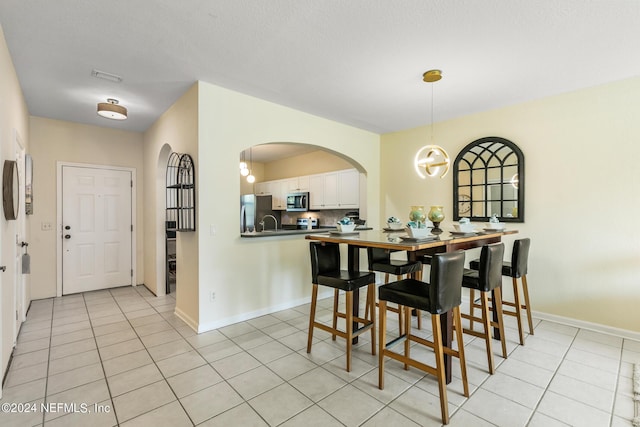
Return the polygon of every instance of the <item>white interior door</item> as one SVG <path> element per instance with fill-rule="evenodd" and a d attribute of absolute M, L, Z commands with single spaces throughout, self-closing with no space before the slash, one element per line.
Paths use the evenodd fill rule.
<path fill-rule="evenodd" d="M 128 285 L 132 285 L 132 175 L 130 171 L 64 165 L 62 171 L 62 294 L 68 294 Z"/>

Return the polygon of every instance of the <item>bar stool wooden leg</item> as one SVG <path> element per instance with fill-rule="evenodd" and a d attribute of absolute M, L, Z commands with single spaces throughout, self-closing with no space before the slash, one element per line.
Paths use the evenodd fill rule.
<path fill-rule="evenodd" d="M 515 310 L 518 328 L 520 345 L 524 345 L 524 336 L 522 322 L 522 307 L 517 279 L 516 278 L 512 278 L 513 291 L 515 304 Z"/>
<path fill-rule="evenodd" d="M 528 287 L 527 282 L 526 275 L 521 276 L 523 291 L 525 302 L 525 307 L 527 315 L 529 327 L 530 335 L 534 335 L 533 323 L 530 309 L 530 305 Z"/>
<path fill-rule="evenodd" d="M 409 338 L 411 334 L 411 314 L 412 308 L 408 306 L 404 306 L 404 312 L 405 310 L 404 317 L 405 324 L 404 326 L 406 339 L 404 341 L 404 350 L 405 360 L 410 359 L 410 342 Z M 404 369 L 407 370 L 409 369 L 409 366 L 406 362 L 404 365 Z"/>
<path fill-rule="evenodd" d="M 347 372 L 351 372 L 351 358 L 352 348 L 353 326 L 353 293 L 354 292 L 350 291 L 345 292 L 346 296 L 346 311 L 345 315 L 346 325 L 346 332 L 347 350 L 346 354 L 347 362 L 347 369 L 346 367 Z"/>
<path fill-rule="evenodd" d="M 380 317 L 379 326 L 379 386 L 378 384 L 380 390 L 384 389 L 384 370 L 386 339 L 386 309 L 387 303 L 384 299 L 379 302 L 379 319 Z"/>
<path fill-rule="evenodd" d="M 469 289 L 469 316 L 470 314 L 469 323 L 469 329 L 473 329 L 474 322 L 473 318 L 475 315 L 475 290 L 473 289 Z"/>
<path fill-rule="evenodd" d="M 482 321 L 484 329 L 485 334 L 484 335 L 488 360 L 488 368 L 490 374 L 494 374 L 495 370 L 492 351 L 491 336 L 491 325 L 489 309 L 488 292 L 480 292 L 482 304 Z"/>
<path fill-rule="evenodd" d="M 367 294 L 368 303 L 367 304 L 370 308 L 371 315 L 369 319 L 374 325 L 376 324 L 375 295 L 376 288 L 374 283 L 368 285 L 368 289 Z M 375 328 L 371 327 L 371 334 L 372 354 L 375 355 L 376 353 L 376 341 Z"/>
<path fill-rule="evenodd" d="M 403 331 L 403 310 L 402 306 L 398 305 L 397 308 L 398 315 L 399 331 L 400 335 L 402 335 Z M 369 310 L 370 310 L 368 305 L 366 305 L 365 308 L 365 318 L 369 318 Z M 389 282 L 389 273 L 385 273 L 385 279 L 384 284 L 390 283 Z M 374 308 L 379 307 L 379 303 L 375 301 L 375 294 L 374 296 Z M 403 276 L 397 276 L 399 280 Z M 419 324 L 419 330 L 420 328 L 421 324 L 420 326 Z M 394 311 L 396 310 L 391 310 Z M 335 329 L 335 324 L 334 327 Z M 334 339 L 335 341 L 335 336 Z"/>
<path fill-rule="evenodd" d="M 339 305 L 339 290 L 335 288 L 334 292 L 333 313 L 333 317 L 332 321 L 333 329 L 336 330 L 337 328 L 338 309 Z M 332 340 L 335 341 L 336 339 L 336 334 L 332 334 Z"/>
<path fill-rule="evenodd" d="M 495 294 L 495 307 L 497 314 L 497 325 L 500 333 L 500 337 L 502 349 L 503 358 L 507 358 L 506 341 L 504 325 L 502 305 L 502 301 L 501 288 L 497 286 L 494 290 Z M 490 331 L 487 331 L 490 339 Z"/>
<path fill-rule="evenodd" d="M 313 283 L 312 291 L 312 295 L 310 311 L 310 316 L 308 336 L 307 353 L 311 352 L 312 343 L 314 326 L 316 309 L 317 298 L 318 290 L 318 285 Z"/>
<path fill-rule="evenodd" d="M 404 331 L 404 323 L 403 321 L 404 317 L 403 315 L 404 311 L 404 307 L 398 304 L 397 305 L 398 318 L 399 328 L 399 336 L 403 335 Z M 388 274 L 386 274 L 386 279 L 385 284 L 389 283 L 388 280 Z M 401 280 L 402 276 L 396 276 L 397 280 Z"/>
<path fill-rule="evenodd" d="M 449 422 L 448 404 L 446 386 L 444 363 L 444 356 L 443 341 L 441 333 L 441 328 L 440 315 L 435 315 L 431 314 L 433 334 L 433 341 L 436 365 L 436 372 L 435 372 L 438 382 L 442 419 L 443 424 L 448 424 Z"/>
<path fill-rule="evenodd" d="M 461 313 L 459 305 L 453 308 L 453 314 L 454 330 L 456 335 L 456 339 L 458 347 L 458 355 L 460 362 L 462 382 L 463 382 L 463 388 L 464 396 L 469 397 L 469 391 L 465 355 L 464 351 L 463 330 Z"/>

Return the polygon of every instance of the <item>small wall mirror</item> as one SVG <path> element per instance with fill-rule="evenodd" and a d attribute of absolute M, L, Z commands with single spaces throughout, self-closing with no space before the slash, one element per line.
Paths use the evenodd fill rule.
<path fill-rule="evenodd" d="M 524 222 L 524 157 L 520 149 L 512 142 L 506 139 L 498 137 L 485 137 L 468 144 L 457 156 L 454 163 L 454 180 L 453 187 L 454 200 L 453 213 L 456 221 L 463 217 L 467 217 L 474 221 L 488 221 L 493 214 L 497 215 L 501 222 Z"/>

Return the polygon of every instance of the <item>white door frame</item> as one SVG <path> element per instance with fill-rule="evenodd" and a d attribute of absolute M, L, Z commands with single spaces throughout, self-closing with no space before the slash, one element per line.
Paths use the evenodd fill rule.
<path fill-rule="evenodd" d="M 133 271 L 132 282 L 132 287 L 137 285 L 136 279 L 137 275 L 136 260 L 137 225 L 136 220 L 136 195 L 137 189 L 136 168 L 113 166 L 57 161 L 57 197 L 56 230 L 57 236 L 56 251 L 57 257 L 56 294 L 58 297 L 62 296 L 63 288 L 62 260 L 63 254 L 62 245 L 63 237 L 62 214 L 63 201 L 62 198 L 62 171 L 64 166 L 79 167 L 98 169 L 103 169 L 123 171 L 127 171 L 131 173 L 132 182 L 131 201 L 131 218 L 133 229 L 131 239 L 131 267 Z"/>
<path fill-rule="evenodd" d="M 3 302 L 1 288 L 2 290 L 3 277 L 6 271 L 4 272 L 0 272 L 0 374 L 4 378 L 5 373 L 2 368 L 4 365 L 3 360 L 3 356 L 4 348 L 3 350 L 2 327 L 2 323 L 4 320 L 3 316 L 5 316 L 2 307 Z M 0 227 L 0 265 L 8 265 L 5 263 L 3 263 L 2 252 L 2 242 L 4 241 L 3 230 L 4 227 Z M 2 147 L 0 147 L 0 165 L 3 165 Z M 2 398 L 2 385 L 0 382 L 0 398 Z M 1 222 L 4 219 L 0 219 Z"/>
<path fill-rule="evenodd" d="M 27 240 L 26 235 L 26 215 L 24 195 L 25 195 L 25 180 L 26 174 L 24 161 L 26 152 L 22 139 L 17 130 L 14 128 L 14 145 L 16 160 L 21 164 L 17 165 L 19 172 L 19 195 L 20 193 L 19 201 L 18 216 L 14 224 L 15 245 L 14 250 L 14 256 L 16 264 L 14 290 L 16 317 L 14 327 L 16 334 L 14 338 L 14 347 L 16 343 L 19 325 L 26 320 L 26 313 L 28 301 L 26 299 L 26 277 L 22 272 L 22 254 L 25 248 L 21 246 L 18 237 L 20 236 L 23 242 Z M 18 262 L 19 256 L 21 260 Z"/>

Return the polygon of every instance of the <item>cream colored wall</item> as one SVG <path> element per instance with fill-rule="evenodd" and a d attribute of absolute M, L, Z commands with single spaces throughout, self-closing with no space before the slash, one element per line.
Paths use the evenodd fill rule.
<path fill-rule="evenodd" d="M 34 213 L 31 220 L 31 232 L 33 244 L 28 247 L 32 258 L 32 298 L 37 299 L 56 296 L 56 251 L 58 240 L 56 229 L 57 189 L 57 161 L 136 168 L 137 200 L 136 223 L 136 284 L 144 283 L 143 257 L 144 251 L 142 197 L 144 190 L 142 179 L 143 155 L 141 133 L 87 125 L 32 116 L 30 120 L 31 150 L 34 165 L 33 174 Z M 53 230 L 43 231 L 41 225 L 45 222 L 53 224 Z"/>
<path fill-rule="evenodd" d="M 305 143 L 329 149 L 352 159 L 368 176 L 367 195 L 368 205 L 372 206 L 370 218 L 378 223 L 379 189 L 380 176 L 379 135 L 337 123 L 205 83 L 200 83 L 199 114 L 199 163 L 208 165 L 199 169 L 199 243 L 201 263 L 199 269 L 200 330 L 206 330 L 296 304 L 308 302 L 310 294 L 310 274 L 308 242 L 301 237 L 276 237 L 265 239 L 240 239 L 237 227 L 239 210 L 238 153 L 252 145 L 281 141 Z M 211 292 L 216 292 L 215 301 L 210 299 Z"/>
<path fill-rule="evenodd" d="M 215 197 L 215 187 L 202 184 L 198 177 L 200 167 L 209 168 L 208 162 L 198 160 L 198 85 L 195 84 L 144 133 L 144 184 L 146 189 L 143 200 L 144 214 L 147 219 L 144 230 L 145 242 L 144 267 L 145 273 L 145 285 L 157 295 L 165 295 L 165 240 L 165 174 L 168 155 L 171 151 L 190 154 L 194 161 L 196 173 L 197 207 L 204 198 Z M 176 311 L 195 328 L 198 320 L 198 283 L 199 279 L 198 232 L 178 232 L 176 242 L 177 256 L 176 299 Z M 200 227 L 200 221 L 196 217 L 196 227 Z M 235 164 L 237 170 L 237 160 Z"/>
<path fill-rule="evenodd" d="M 5 39 L 3 31 L 0 26 L 0 161 L 0 165 L 4 165 L 4 160 L 15 160 L 15 133 L 17 132 L 22 142 L 25 146 L 25 152 L 30 154 L 30 136 L 28 126 L 28 111 Z M 16 221 L 6 221 L 3 214 L 0 214 L 0 265 L 6 266 L 6 271 L 0 274 L 0 332 L 1 336 L 0 347 L 0 373 L 3 378 L 13 348 L 14 324 L 13 320 L 14 316 L 13 308 L 15 296 L 14 291 L 16 271 L 14 262 L 15 238 L 15 232 L 14 228 Z M 26 216 L 25 220 L 26 232 L 25 241 L 32 242 L 29 230 L 32 220 L 30 216 Z M 27 276 L 25 282 L 27 298 L 30 301 L 30 291 L 31 278 Z M 20 215 L 24 215 L 24 205 L 21 204 Z M 25 198 L 21 197 L 22 204 Z"/>
<path fill-rule="evenodd" d="M 544 313 L 639 332 L 640 328 L 640 312 L 636 309 L 640 301 L 640 228 L 634 225 L 640 207 L 638 162 L 640 158 L 640 122 L 636 119 L 640 111 L 640 77 L 439 123 L 434 128 L 435 142 L 443 146 L 453 158 L 468 143 L 485 136 L 499 136 L 511 140 L 521 148 L 525 157 L 525 193 L 526 223 L 509 225 L 520 230 L 517 237 L 531 237 L 532 243 L 528 275 L 533 309 Z M 419 180 L 411 166 L 414 153 L 429 141 L 429 126 L 382 136 L 381 149 L 381 216 L 407 217 L 410 205 L 443 204 L 448 217 L 444 225 L 445 230 L 451 227 L 452 203 L 452 173 L 441 179 Z M 510 254 L 513 238 L 509 238 L 507 248 Z"/>
<path fill-rule="evenodd" d="M 264 175 L 264 180 L 274 180 L 333 171 L 347 169 L 354 167 L 349 161 L 344 159 L 333 153 L 321 150 L 275 161 L 265 164 Z"/>

